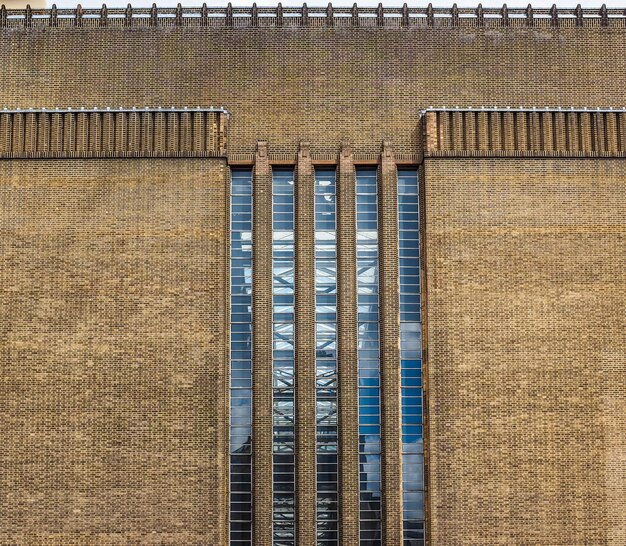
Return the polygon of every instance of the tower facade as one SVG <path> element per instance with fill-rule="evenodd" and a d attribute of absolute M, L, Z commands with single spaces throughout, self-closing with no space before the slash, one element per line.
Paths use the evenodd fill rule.
<path fill-rule="evenodd" d="M 0 11 L 0 44 L 6 53 L 0 77 L 0 234 L 2 252 L 0 340 L 3 387 L 0 542 L 10 544 L 165 544 L 295 546 L 470 544 L 623 544 L 626 540 L 626 337 L 626 199 L 626 117 L 622 91 L 624 23 L 622 11 L 494 10 L 391 8 L 182 8 Z"/>

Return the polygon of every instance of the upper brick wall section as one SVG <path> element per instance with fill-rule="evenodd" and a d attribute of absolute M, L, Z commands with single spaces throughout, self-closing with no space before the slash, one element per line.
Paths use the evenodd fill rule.
<path fill-rule="evenodd" d="M 233 8 L 230 3 L 225 7 L 208 7 L 205 2 L 201 8 L 183 8 L 180 3 L 176 8 L 158 8 L 155 3 L 151 9 L 133 9 L 130 3 L 127 8 L 108 9 L 105 4 L 101 9 L 83 9 L 79 4 L 76 9 L 57 9 L 55 4 L 51 9 L 34 9 L 7 10 L 3 5 L 0 9 L 0 27 L 103 27 L 199 26 L 204 27 L 385 27 L 391 28 L 427 27 L 501 28 L 514 27 L 626 27 L 624 10 L 607 8 L 604 3 L 600 9 L 585 10 L 581 8 L 560 10 L 555 5 L 550 9 L 535 9 L 530 4 L 525 8 L 508 8 L 505 3 L 502 8 L 483 8 L 480 3 L 477 8 L 458 8 L 456 4 L 449 8 L 433 8 L 432 3 L 425 8 L 409 8 L 406 3 L 400 8 L 386 8 L 380 3 L 377 8 L 359 8 L 356 3 L 351 7 L 334 7 L 330 2 L 327 7 L 308 7 L 305 2 L 301 8 L 285 7 L 280 3 L 275 7 L 257 7 L 255 2 L 250 8 Z"/>
<path fill-rule="evenodd" d="M 430 107 L 611 107 L 624 107 L 623 76 L 626 70 L 624 19 L 611 11 L 604 28 L 597 13 L 584 12 L 583 27 L 576 27 L 576 19 L 559 12 L 558 27 L 536 9 L 530 18 L 509 16 L 510 26 L 499 25 L 506 20 L 496 13 L 483 10 L 484 19 L 460 9 L 458 20 L 435 9 L 431 28 L 423 10 L 409 11 L 409 25 L 403 28 L 401 9 L 383 11 L 382 28 L 376 15 L 359 8 L 357 19 L 333 7 L 332 18 L 312 9 L 304 19 L 300 8 L 283 12 L 283 27 L 276 25 L 278 18 L 258 8 L 256 27 L 250 11 L 233 9 L 233 27 L 228 27 L 224 8 L 207 11 L 208 26 L 202 26 L 202 9 L 182 10 L 182 20 L 174 9 L 157 9 L 156 27 L 150 11 L 109 10 L 102 20 L 99 11 L 84 11 L 77 20 L 75 10 L 57 10 L 55 23 L 53 11 L 33 12 L 29 22 L 25 10 L 7 13 L 7 27 L 0 29 L 0 50 L 3 54 L 0 75 L 0 108 L 129 107 L 197 107 L 223 106 L 231 113 L 228 129 L 228 159 L 253 154 L 258 140 L 268 141 L 268 153 L 294 157 L 301 141 L 310 142 L 312 155 L 337 155 L 342 141 L 350 141 L 355 155 L 379 154 L 381 141 L 392 140 L 396 154 L 411 156 L 421 152 L 420 112 Z"/>
<path fill-rule="evenodd" d="M 223 110 L 205 110 L 199 109 L 151 109 L 61 110 L 0 110 L 0 158 L 69 157 L 212 157 L 225 155 L 228 114 Z"/>
<path fill-rule="evenodd" d="M 427 111 L 424 118 L 425 142 L 424 154 L 428 157 L 490 157 L 494 156 L 515 157 L 537 156 L 544 157 L 626 157 L 626 110 L 619 111 L 555 110 L 472 110 L 454 109 Z"/>

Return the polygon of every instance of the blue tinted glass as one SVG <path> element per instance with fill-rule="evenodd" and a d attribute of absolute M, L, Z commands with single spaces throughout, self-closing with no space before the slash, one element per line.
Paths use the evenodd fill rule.
<path fill-rule="evenodd" d="M 273 313 L 273 446 L 275 469 L 273 476 L 274 499 L 273 504 L 273 527 L 274 545 L 294 546 L 295 522 L 294 482 L 295 468 L 293 455 L 295 438 L 294 369 L 294 295 L 295 291 L 294 248 L 294 173 L 292 168 L 282 169 L 274 168 L 272 172 L 273 279 L 272 283 Z"/>
<path fill-rule="evenodd" d="M 358 333 L 357 344 L 358 350 L 359 404 L 359 425 L 361 462 L 360 469 L 360 485 L 362 500 L 377 498 L 374 506 L 362 503 L 359 517 L 361 530 L 361 545 L 380 545 L 380 451 L 380 386 L 378 287 L 378 223 L 377 170 L 372 168 L 356 168 L 356 217 L 357 259 L 356 267 L 357 283 Z"/>
<path fill-rule="evenodd" d="M 252 386 L 251 358 L 252 290 L 252 173 L 250 169 L 232 169 L 231 174 L 231 187 L 230 284 L 230 319 L 231 323 L 230 346 L 231 365 L 230 370 L 230 504 L 231 539 L 233 544 L 250 546 L 252 513 L 250 499 L 252 472 L 250 455 L 241 455 L 251 452 L 251 410 Z"/>
<path fill-rule="evenodd" d="M 405 546 L 423 544 L 424 515 L 423 476 L 421 461 L 423 446 L 422 437 L 421 358 L 419 228 L 418 172 L 416 168 L 398 169 L 399 270 L 400 278 L 400 312 L 401 330 L 400 341 L 401 365 L 402 450 L 403 456 L 403 519 Z"/>

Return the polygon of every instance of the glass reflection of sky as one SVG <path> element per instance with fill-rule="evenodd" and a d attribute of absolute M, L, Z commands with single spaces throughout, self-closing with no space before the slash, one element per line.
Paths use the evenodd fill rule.
<path fill-rule="evenodd" d="M 252 169 L 232 169 L 231 176 L 230 218 L 231 222 L 230 255 L 230 455 L 230 542 L 232 546 L 251 546 L 252 499 L 251 482 L 252 475 L 251 460 L 252 440 L 251 433 L 252 417 L 251 413 L 252 393 L 252 236 Z"/>
<path fill-rule="evenodd" d="M 400 341 L 401 375 L 403 509 L 404 546 L 424 546 L 424 510 L 422 384 L 420 290 L 419 243 L 418 172 L 416 168 L 398 169 L 399 272 L 400 276 Z"/>
<path fill-rule="evenodd" d="M 273 282 L 272 287 L 273 309 L 273 491 L 273 542 L 275 546 L 293 546 L 295 542 L 295 430 L 294 369 L 295 355 L 294 318 L 295 277 L 294 262 L 294 170 L 290 169 L 273 169 L 272 198 L 272 225 L 273 231 L 272 254 Z"/>
<path fill-rule="evenodd" d="M 377 177 L 377 168 L 356 168 L 356 239 L 357 311 L 358 328 L 357 333 L 359 396 L 359 446 L 360 468 L 360 546 L 379 546 L 381 542 L 381 471 L 380 374 L 379 303 L 378 216 Z"/>

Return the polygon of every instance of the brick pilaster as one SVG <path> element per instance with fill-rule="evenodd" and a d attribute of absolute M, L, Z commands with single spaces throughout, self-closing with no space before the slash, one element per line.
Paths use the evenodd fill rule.
<path fill-rule="evenodd" d="M 358 421 L 358 381 L 357 348 L 356 261 L 355 172 L 351 147 L 345 142 L 340 153 L 337 192 L 338 307 L 338 318 L 339 354 L 338 359 L 339 403 L 339 515 L 340 543 L 344 546 L 359 544 L 359 482 Z"/>
<path fill-rule="evenodd" d="M 253 530 L 254 544 L 260 546 L 272 546 L 272 512 L 273 506 L 272 489 L 272 321 L 272 175 L 268 158 L 266 142 L 258 142 L 255 158 L 253 186 L 254 195 L 253 236 L 253 422 Z"/>
<path fill-rule="evenodd" d="M 397 196 L 397 171 L 391 143 L 384 141 L 379 176 L 380 295 L 382 312 L 380 316 L 381 340 L 382 432 L 382 450 L 383 454 L 382 469 L 383 505 L 383 545 L 388 546 L 402 545 L 402 519 L 400 409 L 400 366 L 399 343 L 399 295 Z"/>
<path fill-rule="evenodd" d="M 295 252 L 296 290 L 296 321 L 295 328 L 296 350 L 296 520 L 297 545 L 302 546 L 316 546 L 316 427 L 315 386 L 315 272 L 314 249 L 314 172 L 308 143 L 301 143 L 298 158 L 296 181 L 296 248 Z"/>

